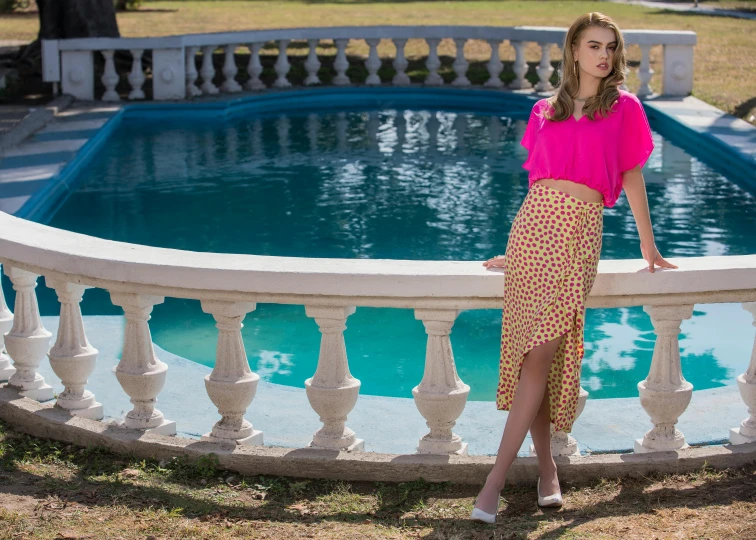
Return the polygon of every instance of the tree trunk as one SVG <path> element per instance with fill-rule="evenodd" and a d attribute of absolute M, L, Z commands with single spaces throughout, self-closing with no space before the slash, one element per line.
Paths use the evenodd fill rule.
<path fill-rule="evenodd" d="M 39 39 L 61 39 L 91 37 L 120 37 L 114 9 L 113 0 L 37 0 L 40 23 Z"/>

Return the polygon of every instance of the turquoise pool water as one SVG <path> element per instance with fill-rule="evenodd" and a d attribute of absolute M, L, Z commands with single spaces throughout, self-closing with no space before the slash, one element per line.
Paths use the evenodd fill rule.
<path fill-rule="evenodd" d="M 460 110 L 437 110 L 393 104 L 371 110 L 239 117 L 225 121 L 209 119 L 126 118 L 83 171 L 78 188 L 49 221 L 51 226 L 120 241 L 199 251 L 314 257 L 482 260 L 504 251 L 509 227 L 527 190 L 527 172 L 520 167 L 527 153 L 519 144 L 528 112 L 497 114 Z M 644 170 L 658 245 L 665 256 L 730 255 L 756 253 L 756 196 L 660 135 L 652 120 L 656 148 Z M 362 394 L 409 397 L 422 376 L 426 335 L 411 310 L 360 308 L 347 320 L 346 345 L 353 374 L 362 381 Z M 588 310 L 582 383 L 592 398 L 637 396 L 636 384 L 647 375 L 655 337 L 649 320 L 641 308 Z M 251 368 L 271 382 L 301 387 L 315 370 L 320 336 L 314 321 L 305 316 L 304 307 L 260 304 L 246 319 L 243 335 Z M 682 358 L 684 375 L 698 390 L 732 384 L 748 363 L 753 337 L 750 315 L 737 304 L 697 306 L 693 319 L 683 323 Z M 496 388 L 500 314 L 497 310 L 476 310 L 460 313 L 451 336 L 460 377 L 471 386 L 471 400 L 492 400 Z M 167 351 L 212 366 L 217 335 L 211 316 L 202 313 L 198 302 L 170 299 L 154 308 L 151 328 L 154 341 Z M 640 258 L 633 218 L 624 196 L 615 208 L 606 211 L 603 259 Z M 103 291 L 90 290 L 82 305 L 85 314 L 120 314 Z M 39 297 L 43 314 L 58 313 L 54 294 L 40 286 Z"/>

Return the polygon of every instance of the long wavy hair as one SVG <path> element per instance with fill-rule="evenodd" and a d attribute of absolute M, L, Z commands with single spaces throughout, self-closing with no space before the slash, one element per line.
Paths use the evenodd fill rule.
<path fill-rule="evenodd" d="M 591 120 L 595 120 L 598 113 L 605 118 L 610 112 L 614 103 L 619 97 L 618 87 L 625 83 L 627 68 L 626 51 L 623 36 L 617 25 L 610 17 L 598 12 L 590 12 L 579 17 L 571 26 L 566 34 L 563 50 L 563 57 L 561 66 L 562 78 L 557 88 L 555 95 L 549 98 L 548 103 L 553 107 L 553 112 L 547 110 L 545 114 L 546 118 L 553 121 L 562 121 L 567 119 L 574 113 L 574 98 L 578 97 L 579 85 L 579 71 L 573 55 L 573 47 L 577 48 L 586 30 L 590 27 L 599 27 L 611 29 L 614 33 L 617 42 L 610 73 L 601 80 L 596 96 L 592 96 L 584 104 L 581 112 Z"/>

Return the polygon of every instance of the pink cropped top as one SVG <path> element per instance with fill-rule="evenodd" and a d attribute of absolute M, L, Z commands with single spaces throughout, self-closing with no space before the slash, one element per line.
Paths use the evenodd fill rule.
<path fill-rule="evenodd" d="M 586 115 L 577 120 L 572 116 L 561 122 L 547 120 L 542 114 L 550 106 L 545 98 L 534 104 L 521 144 L 530 152 L 522 167 L 529 171 L 529 186 L 539 179 L 548 178 L 570 180 L 595 189 L 603 194 L 605 207 L 614 206 L 622 191 L 622 173 L 646 162 L 654 147 L 650 127 L 641 103 L 636 96 L 620 89 L 619 97 L 608 116 L 604 118 L 598 113 L 592 121 Z"/>

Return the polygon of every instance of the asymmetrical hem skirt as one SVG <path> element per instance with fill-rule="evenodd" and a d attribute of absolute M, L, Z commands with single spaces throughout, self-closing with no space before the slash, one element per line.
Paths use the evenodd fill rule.
<path fill-rule="evenodd" d="M 570 432 L 574 421 L 580 387 L 580 373 L 584 349 L 585 302 L 595 280 L 601 247 L 603 222 L 603 203 L 586 202 L 544 185 L 534 184 L 529 191 L 512 225 L 505 255 L 505 279 L 500 360 L 500 374 L 496 400 L 498 410 L 510 410 L 516 392 L 525 355 L 533 348 L 563 336 L 550 368 L 547 383 L 551 421 L 557 431 Z"/>

